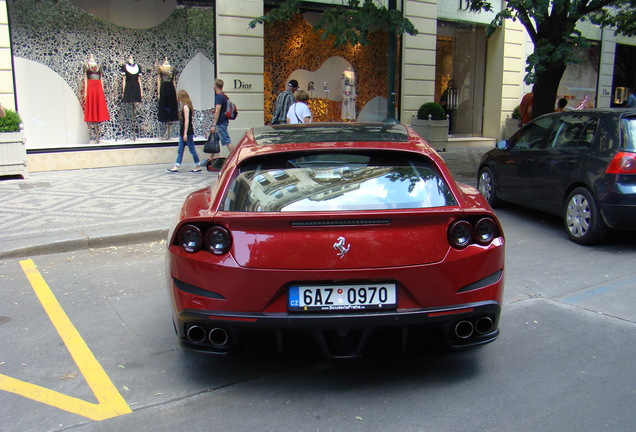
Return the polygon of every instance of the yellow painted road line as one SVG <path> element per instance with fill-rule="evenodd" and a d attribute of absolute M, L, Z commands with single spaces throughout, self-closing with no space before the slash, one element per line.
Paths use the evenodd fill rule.
<path fill-rule="evenodd" d="M 130 413 L 132 412 L 130 408 L 90 350 L 62 308 L 32 260 L 26 260 L 19 262 L 40 301 L 79 369 L 98 401 L 97 404 L 78 399 L 46 388 L 25 382 L 0 374 L 0 390 L 5 390 L 48 405 L 98 421 Z"/>

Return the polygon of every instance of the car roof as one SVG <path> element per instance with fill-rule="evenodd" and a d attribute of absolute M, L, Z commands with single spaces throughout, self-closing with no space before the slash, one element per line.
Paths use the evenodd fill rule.
<path fill-rule="evenodd" d="M 297 143 L 347 142 L 408 142 L 409 136 L 406 127 L 400 124 L 389 124 L 377 123 L 373 124 L 353 123 L 310 123 L 299 125 L 280 125 L 259 127 L 253 129 L 253 138 L 256 145 L 271 145 Z"/>
<path fill-rule="evenodd" d="M 414 152 L 425 154 L 434 159 L 438 158 L 433 149 L 418 135 L 405 125 L 399 124 L 367 123 L 312 123 L 308 124 L 280 125 L 258 127 L 248 130 L 238 144 L 237 163 L 251 157 L 268 154 L 299 151 L 318 151 L 340 149 L 391 150 Z"/>
<path fill-rule="evenodd" d="M 632 108 L 596 108 L 594 109 L 580 109 L 582 110 L 574 109 L 567 110 L 560 112 L 555 112 L 544 114 L 547 116 L 580 115 L 593 115 L 606 117 L 619 116 L 629 116 L 636 115 L 636 109 Z"/>

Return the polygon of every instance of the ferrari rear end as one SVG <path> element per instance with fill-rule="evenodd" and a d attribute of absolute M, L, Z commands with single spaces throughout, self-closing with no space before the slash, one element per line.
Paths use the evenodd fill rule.
<path fill-rule="evenodd" d="M 386 125 L 357 125 L 359 134 L 344 135 L 348 138 L 324 142 L 326 134 L 341 126 L 323 125 L 312 127 L 272 127 L 249 132 L 228 160 L 214 186 L 189 195 L 170 234 L 167 259 L 168 285 L 172 300 L 174 324 L 180 344 L 190 349 L 223 354 L 249 344 L 271 344 L 280 352 L 287 345 L 305 345 L 323 356 L 337 358 L 358 357 L 374 346 L 400 350 L 432 341 L 457 350 L 491 342 L 497 338 L 503 292 L 504 238 L 498 219 L 476 189 L 455 183 L 440 157 L 405 126 L 392 125 L 387 139 Z M 314 142 L 307 138 L 313 131 L 324 141 Z"/>

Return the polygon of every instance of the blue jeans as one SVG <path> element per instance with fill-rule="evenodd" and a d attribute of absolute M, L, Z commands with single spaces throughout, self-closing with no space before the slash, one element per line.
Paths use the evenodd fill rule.
<path fill-rule="evenodd" d="M 217 124 L 215 128 L 215 133 L 220 141 L 221 144 L 225 146 L 226 146 L 232 143 L 231 142 L 228 132 L 228 123 L 223 123 L 225 124 Z"/>
<path fill-rule="evenodd" d="M 187 143 L 188 149 L 192 156 L 195 164 L 198 165 L 200 161 L 194 145 L 194 135 L 187 135 Z M 182 163 L 184 151 L 186 143 L 183 141 L 183 137 L 181 134 L 179 137 L 178 151 L 175 165 L 178 166 Z"/>

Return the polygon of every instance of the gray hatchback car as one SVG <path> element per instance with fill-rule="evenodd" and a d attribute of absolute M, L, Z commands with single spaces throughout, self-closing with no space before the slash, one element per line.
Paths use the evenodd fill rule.
<path fill-rule="evenodd" d="M 627 230 L 636 230 L 636 109 L 595 109 L 590 110 L 575 110 L 548 114 L 537 118 L 522 128 L 509 139 L 501 141 L 482 157 L 478 171 L 478 189 L 494 208 L 502 201 L 507 201 L 563 217 L 566 230 L 572 241 L 586 245 L 602 242 L 608 229 Z"/>

